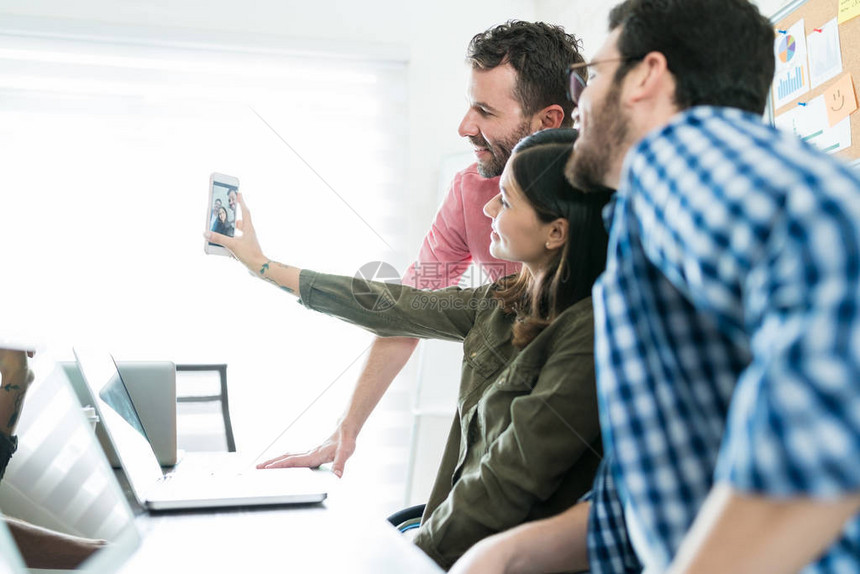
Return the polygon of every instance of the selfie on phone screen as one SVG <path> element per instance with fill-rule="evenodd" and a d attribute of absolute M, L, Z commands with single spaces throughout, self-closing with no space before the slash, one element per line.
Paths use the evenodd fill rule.
<path fill-rule="evenodd" d="M 236 188 L 219 182 L 213 183 L 213 198 L 211 209 L 210 230 L 228 236 L 233 237 L 235 233 L 236 211 L 238 207 Z"/>
<path fill-rule="evenodd" d="M 241 219 L 241 209 L 238 199 L 239 181 L 236 177 L 214 172 L 210 175 L 209 182 L 208 201 L 206 215 L 206 231 L 221 234 L 232 238 L 237 235 L 236 229 L 237 221 Z M 220 245 L 204 240 L 204 249 L 207 254 L 230 255 L 229 251 Z"/>

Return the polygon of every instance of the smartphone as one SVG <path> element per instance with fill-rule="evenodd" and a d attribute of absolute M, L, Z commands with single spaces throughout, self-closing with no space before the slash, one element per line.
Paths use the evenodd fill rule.
<path fill-rule="evenodd" d="M 216 172 L 210 175 L 206 222 L 206 231 L 214 231 L 232 237 L 236 235 L 236 221 L 242 217 L 237 197 L 239 184 L 238 178 Z M 204 240 L 204 249 L 207 254 L 231 255 L 227 249 L 214 243 Z"/>

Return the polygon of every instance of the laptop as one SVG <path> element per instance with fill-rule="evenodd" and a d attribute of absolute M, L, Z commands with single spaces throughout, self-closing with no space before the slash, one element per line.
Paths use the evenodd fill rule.
<path fill-rule="evenodd" d="M 320 503 L 327 497 L 327 491 L 323 484 L 326 477 L 305 468 L 215 472 L 183 472 L 182 465 L 172 472 L 164 475 L 149 442 L 143 426 L 123 380 L 111 355 L 105 352 L 76 348 L 74 352 L 83 379 L 94 399 L 96 409 L 109 439 L 117 453 L 119 461 L 137 501 L 144 507 L 153 511 Z"/>
<path fill-rule="evenodd" d="M 12 458 L 0 486 L 0 512 L 40 527 L 71 535 L 104 540 L 109 542 L 76 569 L 80 571 L 100 574 L 116 572 L 139 545 L 140 537 L 127 501 L 62 368 L 57 367 L 47 351 L 40 349 L 32 363 L 36 377 L 29 390 L 17 428 L 18 450 Z M 23 566 L 23 559 L 16 546 L 8 544 L 5 525 L 0 522 L 0 573 L 26 571 L 17 569 Z M 55 571 L 38 569 L 46 573 Z"/>

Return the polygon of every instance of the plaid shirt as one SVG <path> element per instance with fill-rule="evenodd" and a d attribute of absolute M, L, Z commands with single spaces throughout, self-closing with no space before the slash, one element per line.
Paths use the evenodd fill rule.
<path fill-rule="evenodd" d="M 842 163 L 763 123 L 758 116 L 731 109 L 700 107 L 679 114 L 667 126 L 649 135 L 628 154 L 620 188 L 605 215 L 611 223 L 608 268 L 595 287 L 594 294 L 599 399 L 606 457 L 593 491 L 589 545 L 593 573 L 637 571 L 636 553 L 647 571 L 665 571 L 715 481 L 727 483 L 738 490 L 778 498 L 799 496 L 833 498 L 860 490 L 860 178 Z M 860 518 L 851 519 L 838 541 L 803 573 L 860 573 Z"/>

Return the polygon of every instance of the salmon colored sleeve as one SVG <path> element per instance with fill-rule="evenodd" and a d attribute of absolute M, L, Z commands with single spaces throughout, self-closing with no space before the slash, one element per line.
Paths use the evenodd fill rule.
<path fill-rule="evenodd" d="M 424 239 L 417 258 L 402 277 L 402 284 L 420 289 L 438 289 L 456 285 L 471 263 L 472 257 L 466 240 L 466 236 L 462 184 L 463 176 L 462 172 L 455 176 L 429 230 Z"/>

